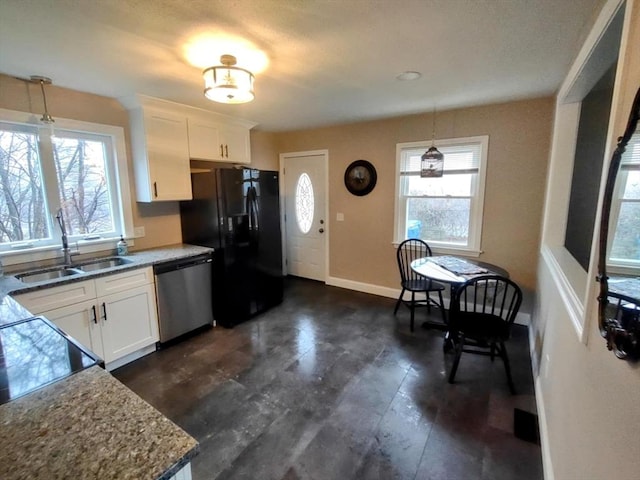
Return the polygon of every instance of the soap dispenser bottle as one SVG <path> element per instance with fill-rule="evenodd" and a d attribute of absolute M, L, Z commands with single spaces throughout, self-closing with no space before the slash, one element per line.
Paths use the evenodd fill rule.
<path fill-rule="evenodd" d="M 124 256 L 128 255 L 128 245 L 126 241 L 121 234 L 121 237 L 117 244 L 117 254 L 120 256 Z"/>

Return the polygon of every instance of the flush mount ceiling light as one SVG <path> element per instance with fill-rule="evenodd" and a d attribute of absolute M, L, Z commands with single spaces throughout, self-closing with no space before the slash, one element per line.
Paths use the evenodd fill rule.
<path fill-rule="evenodd" d="M 231 55 L 222 55 L 220 59 L 221 65 L 207 68 L 203 72 L 205 87 L 204 93 L 207 98 L 216 102 L 230 104 L 238 104 L 250 102 L 254 99 L 254 77 L 252 73 L 245 69 L 235 66 L 237 62 L 235 57 Z"/>
<path fill-rule="evenodd" d="M 54 123 L 55 121 L 48 112 L 45 92 L 44 85 L 49 85 L 53 82 L 50 78 L 41 76 L 34 75 L 30 77 L 30 82 L 39 84 L 42 92 L 44 107 L 44 112 L 41 118 L 40 117 L 40 122 L 50 125 Z"/>
<path fill-rule="evenodd" d="M 421 157 L 421 170 L 420 177 L 443 177 L 444 156 L 435 146 L 435 110 L 434 108 L 433 116 L 432 145 Z"/>

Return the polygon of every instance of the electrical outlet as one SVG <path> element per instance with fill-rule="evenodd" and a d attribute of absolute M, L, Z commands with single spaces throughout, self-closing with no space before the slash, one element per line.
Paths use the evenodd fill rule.
<path fill-rule="evenodd" d="M 140 238 L 145 236 L 145 227 L 143 226 L 139 226 L 141 227 L 134 227 L 134 237 L 136 238 Z"/>

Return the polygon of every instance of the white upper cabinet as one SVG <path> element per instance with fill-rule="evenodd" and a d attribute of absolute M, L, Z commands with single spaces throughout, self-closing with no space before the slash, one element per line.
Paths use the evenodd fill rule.
<path fill-rule="evenodd" d="M 188 121 L 189 145 L 189 154 L 192 159 L 210 161 L 237 163 L 246 164 L 250 163 L 251 158 L 250 145 L 250 125 L 233 119 L 223 118 L 204 118 L 200 116 L 189 116 Z"/>
<path fill-rule="evenodd" d="M 250 133 L 248 128 L 240 125 L 227 124 L 221 127 L 220 136 L 220 142 L 223 147 L 224 155 L 223 161 L 245 164 L 249 164 L 251 160 L 250 139 Z"/>
<path fill-rule="evenodd" d="M 133 153 L 137 200 L 141 202 L 148 202 L 178 200 L 188 200 L 192 198 L 191 190 L 187 120 L 185 116 L 168 111 L 145 107 L 132 110 L 130 114 Z"/>
<path fill-rule="evenodd" d="M 139 95 L 120 100 L 130 112 L 131 134 L 137 201 L 142 202 L 188 200 L 192 198 L 189 159 L 242 164 L 249 164 L 251 160 L 250 139 L 250 130 L 254 127 L 255 123 L 200 109 L 163 100 Z"/>
<path fill-rule="evenodd" d="M 222 159 L 224 153 L 222 145 L 220 141 L 220 132 L 219 125 L 205 120 L 193 118 L 188 118 L 189 155 L 192 159 L 218 161 Z"/>

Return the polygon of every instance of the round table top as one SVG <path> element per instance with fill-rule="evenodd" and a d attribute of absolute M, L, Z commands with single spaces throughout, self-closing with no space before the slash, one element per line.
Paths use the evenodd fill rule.
<path fill-rule="evenodd" d="M 411 262 L 411 268 L 418 274 L 436 281 L 453 284 L 462 283 L 477 275 L 500 275 L 505 277 L 509 276 L 507 271 L 500 267 L 484 262 L 463 257 L 447 255 L 438 256 L 422 257 Z"/>

